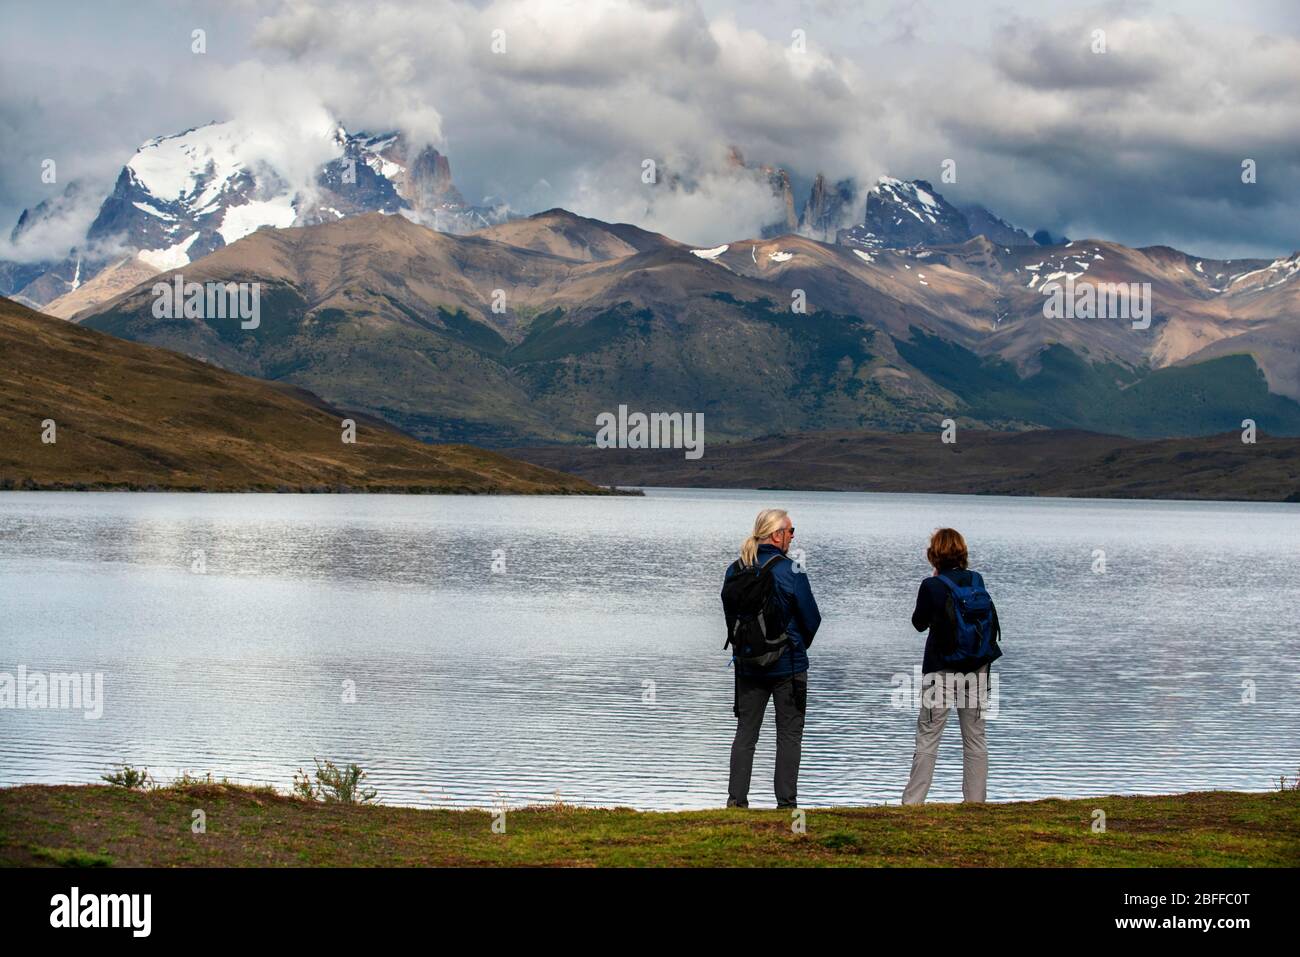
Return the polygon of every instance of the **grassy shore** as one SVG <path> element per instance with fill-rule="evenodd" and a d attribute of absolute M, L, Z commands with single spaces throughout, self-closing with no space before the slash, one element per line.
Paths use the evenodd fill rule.
<path fill-rule="evenodd" d="M 1119 796 L 967 806 L 947 803 L 920 808 L 886 807 L 806 809 L 806 833 L 793 833 L 790 812 L 771 810 L 719 810 L 661 813 L 555 805 L 512 810 L 505 815 L 505 833 L 493 833 L 491 812 L 316 803 L 274 792 L 221 784 L 202 784 L 137 791 L 107 786 L 28 786 L 0 789 L 0 866 L 756 866 L 1105 866 L 1138 867 L 1300 866 L 1300 790 L 1265 793 L 1205 792 L 1153 797 Z M 1094 810 L 1105 811 L 1105 833 L 1093 832 Z M 192 832 L 196 809 L 204 812 L 206 833 Z"/>

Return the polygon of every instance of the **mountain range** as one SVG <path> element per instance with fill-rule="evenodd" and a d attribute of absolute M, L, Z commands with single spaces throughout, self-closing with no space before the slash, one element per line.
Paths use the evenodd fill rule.
<path fill-rule="evenodd" d="M 1271 434 L 1300 433 L 1300 346 L 1296 335 L 1300 256 L 1218 262 L 1164 247 L 1134 249 L 1110 241 L 1031 236 L 980 206 L 956 207 L 927 181 L 881 177 L 870 189 L 817 177 L 798 215 L 788 173 L 730 154 L 730 168 L 769 187 L 783 213 L 759 235 L 701 249 L 631 224 L 605 223 L 556 208 L 527 218 L 464 203 L 445 157 L 429 146 L 413 149 L 400 132 L 377 136 L 332 128 L 322 147 L 330 156 L 305 188 L 260 157 L 264 152 L 237 123 L 216 123 L 145 143 L 125 166 L 87 233 L 86 249 L 129 251 L 116 260 L 77 253 L 37 275 L 29 264 L 0 263 L 0 282 L 23 283 L 21 299 L 116 336 L 173 349 L 236 372 L 308 389 L 334 405 L 363 411 L 429 441 L 468 441 L 496 447 L 591 441 L 596 415 L 618 408 L 705 413 L 710 441 L 834 429 L 930 430 L 949 417 L 962 427 L 1084 429 L 1136 437 L 1219 434 L 1252 419 Z M 220 318 L 155 318 L 153 284 L 179 276 L 191 283 L 259 282 L 262 320 L 255 330 Z M 1075 282 L 1150 290 L 1150 322 L 1047 315 L 1043 290 Z M 20 235 L 79 199 L 76 186 L 24 213 L 15 231 Z M 669 174 L 667 189 L 691 189 L 685 178 Z"/>
<path fill-rule="evenodd" d="M 66 319 L 93 302 L 104 301 L 125 288 L 124 280 L 182 266 L 263 227 L 304 226 L 371 212 L 398 213 L 441 232 L 463 234 L 513 218 L 506 204 L 469 205 L 453 183 L 448 158 L 429 145 L 414 147 L 404 133 L 350 133 L 340 124 L 306 135 L 310 152 L 327 156 L 302 183 L 285 157 L 273 160 L 279 145 L 260 131 L 236 121 L 215 122 L 146 141 L 119 171 L 112 191 L 103 199 L 81 242 L 61 257 L 0 261 L 0 294 Z M 739 149 L 732 146 L 723 164 L 732 175 L 751 177 L 769 189 L 781 214 L 760 230 L 760 239 L 794 233 L 822 241 L 873 248 L 898 248 L 959 242 L 981 235 L 1004 245 L 1032 244 L 1035 240 L 978 205 L 956 209 L 923 180 L 909 182 L 885 176 L 865 191 L 851 178 L 829 184 L 819 173 L 806 200 L 797 210 L 791 174 L 782 167 L 747 161 Z M 79 180 L 22 212 L 9 237 L 16 251 L 46 226 L 67 217 L 88 199 Z M 666 169 L 661 183 L 669 190 L 697 189 L 691 177 Z M 1034 237 L 1050 245 L 1050 234 L 1040 231 Z M 106 270 L 113 274 L 103 282 L 91 284 Z"/>
<path fill-rule="evenodd" d="M 84 324 L 119 336 L 176 349 L 242 373 L 300 385 L 337 404 L 366 411 L 425 439 L 503 446 L 591 440 L 596 414 L 618 408 L 704 412 L 710 440 L 745 439 L 771 433 L 831 429 L 928 430 L 947 417 L 968 428 L 1077 428 L 1135 436 L 1198 435 L 1237 429 L 1247 417 L 1274 435 L 1300 433 L 1300 355 L 1295 328 L 1300 255 L 1271 261 L 1211 262 L 1164 247 L 1133 249 L 1097 239 L 1051 247 L 999 245 L 981 237 L 950 245 L 891 249 L 828 244 L 793 235 L 694 248 L 628 224 L 609 224 L 553 210 L 462 236 L 434 232 L 399 216 L 368 214 L 301 228 L 262 230 L 183 268 L 185 282 L 261 282 L 261 327 L 247 331 L 231 319 L 155 319 L 149 281 L 77 316 Z M 1153 307 L 1149 329 L 1115 319 L 1045 318 L 1039 285 L 1084 277 L 1101 283 L 1150 283 Z M 807 311 L 791 310 L 800 295 Z"/>

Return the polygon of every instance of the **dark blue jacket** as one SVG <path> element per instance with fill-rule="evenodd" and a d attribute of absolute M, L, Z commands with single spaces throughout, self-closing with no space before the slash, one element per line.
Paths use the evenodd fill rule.
<path fill-rule="evenodd" d="M 807 573 L 795 572 L 793 560 L 785 558 L 773 564 L 772 572 L 776 593 L 785 614 L 790 641 L 780 658 L 766 669 L 736 660 L 738 674 L 749 677 L 769 677 L 778 678 L 806 672 L 810 666 L 807 651 L 820 625 L 821 617 L 809 583 Z M 780 550 L 772 544 L 760 544 L 757 554 L 757 563 L 761 566 L 772 556 L 780 554 Z M 729 621 L 734 615 L 734 609 L 728 608 L 724 601 L 724 612 Z M 727 569 L 724 581 L 734 573 L 736 566 L 735 561 Z"/>
<path fill-rule="evenodd" d="M 922 666 L 923 673 L 928 674 L 944 669 L 967 671 L 982 666 L 983 662 L 957 662 L 945 664 L 941 659 L 942 654 L 951 652 L 956 646 L 955 622 L 948 617 L 948 602 L 951 594 L 946 585 L 933 575 L 923 580 L 918 591 L 917 601 L 912 617 L 912 624 L 918 632 L 928 630 Z M 959 585 L 968 586 L 971 582 L 971 571 L 962 569 L 947 569 L 944 573 L 951 576 Z M 995 607 L 992 611 L 994 626 L 998 627 L 997 611 Z M 1003 654 L 997 647 L 990 661 L 995 660 Z"/>

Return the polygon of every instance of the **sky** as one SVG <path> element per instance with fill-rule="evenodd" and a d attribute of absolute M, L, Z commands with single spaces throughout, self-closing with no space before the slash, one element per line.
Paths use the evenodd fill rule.
<path fill-rule="evenodd" d="M 1091 3 L 966 0 L 538 0 L 359 2 L 352 0 L 142 0 L 121 4 L 0 1 L 0 252 L 19 213 L 78 179 L 85 187 L 49 243 L 74 243 L 136 148 L 146 140 L 221 118 L 267 129 L 280 161 L 309 166 L 320 144 L 299 144 L 294 132 L 335 117 L 350 130 L 401 130 L 449 155 L 454 181 L 468 200 L 505 202 L 522 214 L 560 206 L 605 220 L 633 222 L 685 241 L 709 245 L 753 236 L 773 217 L 773 198 L 757 179 L 727 166 L 728 149 L 791 172 L 799 208 L 816 173 L 871 184 L 881 175 L 926 179 L 954 203 L 981 203 L 1016 226 L 1137 246 L 1165 244 L 1208 258 L 1281 257 L 1300 248 L 1300 4 L 1282 1 Z M 640 181 L 645 158 L 684 178 L 690 188 L 647 192 Z M 42 182 L 42 162 L 55 160 L 56 183 Z M 1245 160 L 1254 160 L 1255 183 L 1241 181 Z M 206 52 L 194 52 L 193 31 L 202 29 Z M 956 182 L 940 181 L 947 160 Z"/>

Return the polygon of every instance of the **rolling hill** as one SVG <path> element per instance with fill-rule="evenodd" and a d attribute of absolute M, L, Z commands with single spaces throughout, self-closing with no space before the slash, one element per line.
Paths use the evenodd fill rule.
<path fill-rule="evenodd" d="M 586 481 L 473 447 L 427 445 L 398 432 L 385 423 L 332 408 L 303 390 L 248 378 L 166 350 L 131 343 L 36 312 L 0 298 L 0 488 L 145 488 L 226 491 L 256 490 L 511 493 L 601 493 Z M 350 416 L 356 423 L 356 443 L 343 443 L 341 421 Z M 43 442 L 47 419 L 54 421 L 54 443 Z"/>

